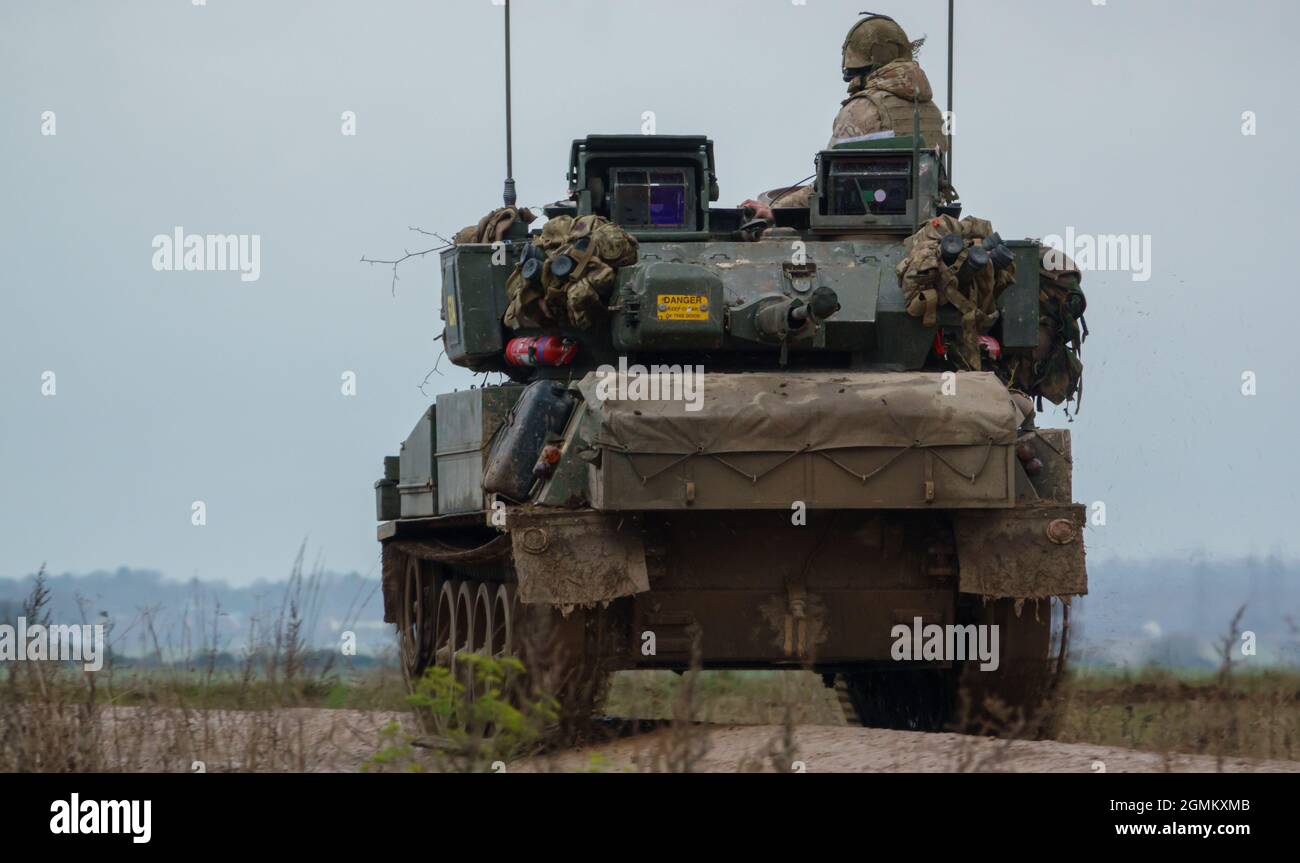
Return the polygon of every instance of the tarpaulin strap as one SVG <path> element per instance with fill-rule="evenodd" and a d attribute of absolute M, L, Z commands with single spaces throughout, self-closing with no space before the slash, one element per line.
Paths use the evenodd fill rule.
<path fill-rule="evenodd" d="M 972 474 L 967 474 L 949 461 L 935 449 L 927 449 L 927 452 L 933 453 L 935 457 L 952 470 L 959 475 L 968 480 L 973 484 L 987 466 L 993 445 L 993 440 L 990 438 L 984 449 L 984 456 L 978 469 Z"/>
<path fill-rule="evenodd" d="M 628 456 L 705 456 L 775 454 L 794 456 L 803 453 L 822 453 L 845 450 L 898 450 L 940 448 L 944 449 L 955 448 L 970 450 L 977 446 L 1012 445 L 1016 440 L 1011 438 L 1001 441 L 995 438 L 987 438 L 983 444 L 961 441 L 945 441 L 927 442 L 918 440 L 908 443 L 858 443 L 821 446 L 805 445 L 796 449 L 765 449 L 761 450 L 731 449 L 712 451 L 702 446 L 690 449 L 637 450 L 605 441 L 595 440 L 587 442 L 591 448 L 604 448 Z"/>
<path fill-rule="evenodd" d="M 697 454 L 702 454 L 702 451 L 698 452 L 691 452 L 683 454 L 678 458 L 662 468 L 647 475 L 641 475 L 632 464 L 631 457 L 634 453 L 627 452 L 629 465 L 644 485 L 650 480 L 662 474 Z"/>
<path fill-rule="evenodd" d="M 721 454 L 708 452 L 701 448 L 687 453 L 635 452 L 623 447 L 609 447 L 627 457 L 629 466 L 640 481 L 642 485 L 695 456 L 707 456 L 756 484 L 760 480 L 801 454 L 813 454 L 821 456 L 851 476 L 865 483 L 885 470 L 910 450 L 921 450 L 936 457 L 953 472 L 973 483 L 986 470 L 994 443 L 991 438 L 984 446 L 984 455 L 980 465 L 974 473 L 968 473 L 937 452 L 937 447 L 968 446 L 960 444 L 926 444 L 919 442 L 900 447 L 888 447 L 897 450 L 885 463 L 866 473 L 860 473 L 847 466 L 829 453 L 835 449 L 882 449 L 887 447 L 840 447 L 829 450 L 813 448 L 810 444 L 789 452 L 779 461 L 758 473 L 751 473 L 726 460 Z M 678 457 L 666 465 L 650 473 L 643 474 L 635 467 L 634 456 L 660 456 L 677 455 Z M 593 441 L 593 446 L 601 445 Z M 752 455 L 757 453 L 742 453 Z"/>
<path fill-rule="evenodd" d="M 709 453 L 704 453 L 725 466 L 747 478 L 755 484 L 763 477 L 769 474 L 799 455 L 811 450 L 811 444 L 805 444 L 802 448 L 789 453 L 785 458 L 761 472 L 756 474 L 750 474 L 731 464 L 717 454 Z"/>
<path fill-rule="evenodd" d="M 627 445 L 619 442 L 602 440 L 598 438 L 594 438 L 590 441 L 590 445 L 594 447 L 611 449 L 622 452 L 630 452 Z M 664 455 L 669 453 L 660 453 Z"/>
<path fill-rule="evenodd" d="M 905 454 L 919 445 L 913 444 L 900 449 L 883 464 L 866 474 L 860 474 L 843 464 L 825 451 L 819 450 L 813 452 L 820 455 L 845 472 L 858 479 L 864 484 L 885 470 Z"/>

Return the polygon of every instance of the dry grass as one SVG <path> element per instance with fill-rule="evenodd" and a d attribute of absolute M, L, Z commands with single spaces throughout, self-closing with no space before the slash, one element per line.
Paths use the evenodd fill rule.
<path fill-rule="evenodd" d="M 1077 675 L 1071 679 L 1067 694 L 1068 700 L 1056 738 L 1064 742 L 1084 742 L 1118 746 L 1147 751 L 1267 759 L 1300 760 L 1300 672 L 1278 669 L 1235 674 L 1227 682 L 1214 675 L 1179 675 L 1166 670 L 1152 669 L 1137 673 L 1098 673 Z"/>
<path fill-rule="evenodd" d="M 343 706 L 385 704 L 394 685 L 391 671 L 354 679 L 335 666 L 334 654 L 313 654 L 302 641 L 320 584 L 320 571 L 304 576 L 300 551 L 281 604 L 251 626 L 237 669 L 218 670 L 216 658 L 228 648 L 216 639 L 219 608 L 188 622 L 183 636 L 186 658 L 175 662 L 153 628 L 153 614 L 146 610 L 133 625 L 153 648 L 148 662 L 119 668 L 108 655 L 101 671 L 89 674 L 75 664 L 52 661 L 8 662 L 0 677 L 0 772 L 270 771 L 327 769 L 337 762 L 338 743 L 362 737 L 374 743 L 379 715 L 360 711 L 336 711 L 328 723 L 300 709 L 325 699 Z M 19 614 L 30 624 L 49 625 L 48 599 L 43 570 Z"/>
<path fill-rule="evenodd" d="M 196 622 L 185 662 L 167 660 L 146 611 L 138 626 L 154 642 L 153 662 L 126 667 L 109 662 L 95 675 L 57 662 L 10 662 L 0 669 L 0 772 L 194 771 L 296 771 L 378 769 L 482 770 L 501 755 L 473 735 L 473 759 L 423 749 L 401 673 L 390 663 L 356 673 L 306 649 L 302 639 L 314 581 L 303 575 L 299 559 L 282 606 L 251 632 L 236 668 L 220 670 L 214 658 L 229 646 L 216 644 L 215 608 L 206 626 Z M 1175 755 L 1206 755 L 1216 757 L 1300 761 L 1300 670 L 1286 669 L 1241 672 L 1227 649 L 1237 638 L 1235 620 L 1225 641 L 1224 662 L 1219 671 L 1192 675 L 1157 669 L 1135 672 L 1073 672 L 1061 685 L 1057 740 Z M 626 672 L 613 675 L 604 712 L 628 719 L 657 720 L 668 727 L 635 762 L 636 771 L 695 772 L 710 753 L 712 727 L 742 724 L 773 726 L 771 740 L 739 760 L 738 770 L 798 770 L 797 726 L 845 724 L 837 699 L 816 674 L 804 671 L 700 671 L 685 672 Z M 40 577 L 22 612 L 29 622 L 48 620 L 44 580 Z M 971 748 L 971 760 L 957 769 L 996 769 L 1005 752 Z M 500 727 L 511 714 L 496 712 L 482 721 L 484 727 Z M 541 743 L 526 734 L 514 749 Z"/>
<path fill-rule="evenodd" d="M 1261 759 L 1300 760 L 1300 671 L 1288 669 L 1236 672 L 1226 679 L 1214 672 L 1197 674 L 1151 669 L 1138 672 L 1074 672 L 1062 683 L 1061 716 L 1055 740 L 1113 746 L 1156 752 Z M 780 724 L 787 709 L 793 711 L 795 724 L 844 725 L 839 705 L 817 676 L 806 672 L 706 672 L 699 673 L 697 720 L 726 724 Z M 611 691 L 610 713 L 641 719 L 665 719 L 683 678 L 670 672 L 635 672 L 616 675 Z"/>

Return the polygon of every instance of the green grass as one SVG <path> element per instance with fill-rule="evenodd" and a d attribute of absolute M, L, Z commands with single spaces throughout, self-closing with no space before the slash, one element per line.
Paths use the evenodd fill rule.
<path fill-rule="evenodd" d="M 88 694 L 83 675 L 69 667 L 51 674 L 45 691 L 28 688 L 0 691 L 0 700 L 24 701 L 39 697 L 86 704 L 89 694 L 96 705 L 136 706 L 171 705 L 200 710 L 238 710 L 298 707 L 309 708 L 395 711 L 409 710 L 408 691 L 397 669 L 382 668 L 288 681 L 272 681 L 260 675 L 247 679 L 237 673 L 219 673 L 210 676 L 202 672 L 144 669 L 113 673 Z"/>
<path fill-rule="evenodd" d="M 1267 759 L 1300 760 L 1300 670 L 1276 669 L 1235 673 L 1222 682 L 1215 674 L 1150 669 L 1139 672 L 1091 672 L 1072 675 L 1066 688 L 1067 700 L 1056 739 L 1068 742 L 1085 742 L 1151 751 Z"/>

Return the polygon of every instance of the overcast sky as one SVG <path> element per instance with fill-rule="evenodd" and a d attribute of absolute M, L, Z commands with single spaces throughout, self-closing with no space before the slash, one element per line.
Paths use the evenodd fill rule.
<path fill-rule="evenodd" d="M 372 483 L 430 399 L 417 389 L 435 363 L 439 288 L 436 258 L 406 262 L 394 297 L 388 270 L 357 262 L 428 247 L 408 226 L 449 234 L 497 205 L 504 168 L 500 8 L 489 0 L 130 2 L 4 2 L 0 19 L 0 576 L 132 566 L 238 583 L 284 575 L 303 537 L 332 570 L 376 570 Z M 1151 279 L 1139 283 L 1127 272 L 1089 272 L 1085 392 L 1075 431 L 1077 500 L 1106 502 L 1107 525 L 1088 532 L 1091 557 L 1297 555 L 1297 390 L 1288 359 L 1296 354 L 1295 224 L 1299 5 L 1291 1 L 961 0 L 958 23 L 955 179 L 969 213 L 990 219 L 1005 237 L 1076 233 L 1150 235 Z M 522 203 L 540 204 L 562 195 L 569 142 L 590 132 L 637 133 L 651 110 L 659 133 L 707 133 L 715 142 L 724 204 L 806 176 L 843 97 L 838 50 L 862 6 L 894 15 L 913 37 L 930 37 L 920 57 L 945 105 L 945 0 L 694 0 L 690 2 L 517 0 L 514 4 L 516 171 Z M 186 232 L 259 235 L 261 278 L 244 282 L 236 272 L 155 272 L 152 239 L 180 225 Z M 466 386 L 474 379 L 443 362 L 425 393 Z M 191 525 L 193 501 L 206 502 L 207 526 Z M 357 395 L 341 394 L 342 374 L 356 373 Z M 1256 374 L 1257 396 L 1241 394 L 1245 371 Z M 343 112 L 354 111 L 356 135 L 342 135 Z M 41 393 L 47 371 L 55 372 L 55 395 Z M 1242 134 L 1248 110 L 1258 133 Z"/>

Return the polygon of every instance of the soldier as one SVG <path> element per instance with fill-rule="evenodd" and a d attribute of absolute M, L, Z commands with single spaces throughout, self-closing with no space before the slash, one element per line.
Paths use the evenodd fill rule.
<path fill-rule="evenodd" d="M 900 135 L 911 135 L 913 128 L 915 107 L 919 107 L 921 134 L 927 145 L 946 153 L 949 145 L 942 113 L 933 101 L 933 92 L 927 77 L 914 58 L 924 39 L 912 42 L 901 27 L 889 16 L 868 14 L 851 28 L 842 46 L 842 71 L 850 94 L 835 117 L 829 148 L 844 140 L 891 130 Z M 812 186 L 775 189 L 740 206 L 754 210 L 756 217 L 772 222 L 771 207 L 808 207 L 812 192 Z"/>

